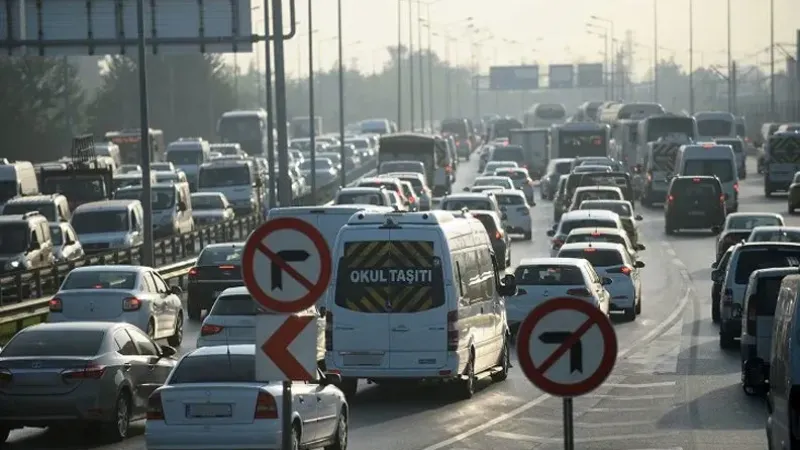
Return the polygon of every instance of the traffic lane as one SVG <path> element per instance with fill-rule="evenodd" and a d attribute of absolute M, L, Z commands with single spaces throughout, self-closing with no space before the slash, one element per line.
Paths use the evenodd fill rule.
<path fill-rule="evenodd" d="M 613 319 L 620 350 L 616 365 L 608 381 L 590 396 L 575 400 L 576 431 L 580 438 L 578 448 L 653 448 L 661 445 L 628 446 L 629 441 L 640 443 L 652 435 L 662 436 L 664 432 L 659 421 L 674 405 L 678 353 L 680 345 L 680 320 L 686 303 L 683 276 L 667 257 L 657 240 L 658 236 L 648 227 L 642 227 L 642 239 L 647 248 L 641 255 L 647 265 L 643 270 L 643 312 L 635 321 L 627 323 Z M 429 450 L 502 448 L 506 449 L 557 448 L 560 444 L 562 404 L 559 399 L 545 395 L 531 384 L 516 365 L 507 382 L 489 386 L 470 401 L 449 404 L 437 411 L 411 412 L 416 420 L 407 418 L 409 427 L 417 423 L 426 424 L 427 436 L 409 436 L 395 448 L 411 448 Z M 537 242 L 516 246 L 517 258 L 547 255 L 550 240 L 542 239 Z M 353 448 L 366 449 L 359 438 L 365 430 L 359 429 L 351 432 Z M 387 425 L 385 421 L 370 427 L 375 429 L 367 436 L 376 438 Z M 353 416 L 362 413 L 365 409 L 353 407 Z M 393 431 L 395 424 L 388 420 L 388 427 Z M 548 202 L 540 206 L 544 210 L 550 207 Z M 382 414 L 377 408 L 372 415 Z"/>

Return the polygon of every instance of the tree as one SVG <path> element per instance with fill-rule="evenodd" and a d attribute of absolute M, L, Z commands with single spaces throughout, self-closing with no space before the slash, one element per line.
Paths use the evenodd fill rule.
<path fill-rule="evenodd" d="M 221 113 L 235 108 L 236 96 L 232 81 L 232 73 L 217 55 L 203 54 L 184 54 L 186 55 L 150 56 L 147 60 L 149 119 L 151 128 L 162 129 L 168 140 L 180 137 L 194 137 L 201 136 L 211 140 L 215 134 L 216 123 Z M 140 106 L 138 72 L 138 65 L 136 61 L 124 56 L 114 56 L 108 60 L 108 69 L 103 75 L 103 83 L 94 100 L 89 106 L 88 113 L 95 136 L 101 136 L 109 131 L 127 128 L 138 128 L 140 124 Z"/>
<path fill-rule="evenodd" d="M 81 121 L 84 104 L 84 93 L 78 81 L 76 69 L 61 58 L 24 57 L 22 58 L 0 58 L 0 96 L 3 100 L 0 104 L 0 133 L 4 138 L 2 156 L 12 159 L 41 161 L 55 159 L 68 153 L 73 130 L 82 131 L 85 124 Z"/>

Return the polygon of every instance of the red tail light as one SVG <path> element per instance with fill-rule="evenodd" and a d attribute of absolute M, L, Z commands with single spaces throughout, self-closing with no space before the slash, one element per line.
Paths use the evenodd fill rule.
<path fill-rule="evenodd" d="M 130 297 L 123 299 L 123 311 L 136 311 L 140 309 L 142 305 L 142 301 L 135 297 Z"/>
<path fill-rule="evenodd" d="M 701 181 L 701 179 L 699 178 L 693 178 L 693 182 L 696 183 L 700 183 Z"/>
<path fill-rule="evenodd" d="M 721 193 L 719 198 L 721 203 L 724 203 L 725 201 L 725 196 L 726 195 L 722 194 Z"/>
<path fill-rule="evenodd" d="M 221 265 L 220 264 L 219 269 L 226 270 L 232 270 L 236 268 L 236 266 L 232 265 Z"/>
<path fill-rule="evenodd" d="M 203 325 L 201 328 L 201 333 L 200 331 L 201 336 L 209 336 L 218 334 L 223 331 L 224 327 L 215 325 Z"/>
<path fill-rule="evenodd" d="M 278 414 L 277 406 L 274 396 L 262 391 L 258 395 L 254 415 L 254 419 L 278 419 Z"/>
<path fill-rule="evenodd" d="M 416 202 L 416 198 L 413 196 L 409 196 L 408 199 L 409 203 L 413 203 L 412 204 Z"/>
<path fill-rule="evenodd" d="M 66 380 L 74 380 L 101 379 L 105 371 L 105 366 L 104 366 L 91 363 L 80 369 L 68 369 L 61 372 L 62 377 Z"/>
<path fill-rule="evenodd" d="M 621 267 L 607 270 L 607 273 L 621 273 L 626 275 L 630 275 L 632 272 L 632 268 L 627 266 L 623 266 Z"/>
<path fill-rule="evenodd" d="M 737 183 L 735 183 L 733 187 L 734 187 L 734 190 L 737 194 L 739 191 L 739 184 Z"/>
<path fill-rule="evenodd" d="M 459 318 L 457 310 L 453 310 L 448 312 L 447 319 L 447 351 L 457 351 L 459 346 L 460 334 L 458 328 L 458 318 Z"/>
<path fill-rule="evenodd" d="M 452 173 L 452 167 L 449 165 L 448 164 L 445 168 L 446 172 L 448 173 Z"/>
<path fill-rule="evenodd" d="M 198 269 L 195 267 L 193 267 L 189 269 L 188 274 L 188 278 L 189 282 L 191 282 L 195 281 L 198 273 Z"/>
<path fill-rule="evenodd" d="M 553 239 L 552 242 L 552 248 L 557 249 L 559 249 L 564 243 L 564 241 L 560 239 Z"/>
<path fill-rule="evenodd" d="M 325 346 L 327 351 L 333 351 L 333 315 L 331 311 L 327 311 L 325 318 Z"/>
<path fill-rule="evenodd" d="M 163 406 L 160 393 L 156 392 L 151 394 L 148 400 L 148 404 L 146 414 L 146 420 L 164 420 L 164 415 Z"/>
<path fill-rule="evenodd" d="M 50 312 L 62 312 L 63 310 L 63 304 L 61 299 L 56 297 L 55 297 L 51 299 L 50 299 L 48 303 Z"/>
<path fill-rule="evenodd" d="M 495 239 L 501 239 L 502 237 L 502 235 L 500 231 L 496 231 L 495 235 Z"/>
<path fill-rule="evenodd" d="M 668 201 L 669 203 L 673 203 L 675 199 L 676 198 L 672 195 L 669 195 L 668 197 Z"/>
<path fill-rule="evenodd" d="M 575 288 L 567 290 L 567 295 L 571 296 L 582 297 L 590 297 L 591 293 L 585 288 Z"/>

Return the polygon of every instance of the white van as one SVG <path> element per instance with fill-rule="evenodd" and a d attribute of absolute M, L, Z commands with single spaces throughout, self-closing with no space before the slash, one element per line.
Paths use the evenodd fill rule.
<path fill-rule="evenodd" d="M 2 209 L 4 215 L 10 215 L 23 214 L 32 211 L 37 211 L 46 217 L 49 222 L 69 222 L 71 215 L 70 208 L 66 196 L 59 194 L 51 194 L 47 195 L 38 195 L 23 197 L 19 197 L 9 200 Z"/>
<path fill-rule="evenodd" d="M 254 162 L 250 159 L 218 159 L 201 165 L 199 169 L 197 188 L 199 192 L 222 192 L 231 204 L 237 215 L 245 215 L 255 213 L 260 205 L 266 200 L 265 191 L 261 185 L 261 181 Z"/>
<path fill-rule="evenodd" d="M 100 253 L 112 250 L 129 249 L 143 244 L 143 209 L 140 200 L 105 200 L 81 204 L 75 209 L 70 222 L 87 254 Z"/>
<path fill-rule="evenodd" d="M 26 161 L 8 162 L 8 160 L 0 159 L 0 205 L 5 204 L 9 199 L 20 196 L 25 196 L 36 195 L 40 193 L 35 169 L 32 163 Z"/>
<path fill-rule="evenodd" d="M 156 183 L 151 186 L 152 191 L 151 198 L 153 215 L 152 220 L 154 238 L 164 238 L 189 232 L 194 230 L 194 222 L 192 211 L 190 190 L 188 183 L 173 183 Z M 132 186 L 117 190 L 114 195 L 115 199 L 141 200 L 144 191 L 142 186 Z"/>
<path fill-rule="evenodd" d="M 166 160 L 171 163 L 177 168 L 183 170 L 189 182 L 190 187 L 194 191 L 197 185 L 197 178 L 200 166 L 204 163 L 210 160 L 210 146 L 209 142 L 201 138 L 182 138 L 169 144 L 166 151 Z"/>
<path fill-rule="evenodd" d="M 681 146 L 676 157 L 675 166 L 675 176 L 714 176 L 718 178 L 725 196 L 726 210 L 729 213 L 738 211 L 739 178 L 736 157 L 734 151 L 730 145 L 721 145 L 714 143 L 698 143 Z"/>
<path fill-rule="evenodd" d="M 797 448 L 797 420 L 800 415 L 800 407 L 797 402 L 797 393 L 800 386 L 800 347 L 797 337 L 800 332 L 800 321 L 798 303 L 798 294 L 800 290 L 800 275 L 794 274 L 783 277 L 777 300 L 772 331 L 769 373 L 770 384 L 767 396 L 767 407 L 766 436 L 769 450 L 783 450 Z"/>
<path fill-rule="evenodd" d="M 469 398 L 474 393 L 476 378 L 488 376 L 499 382 L 507 377 L 509 366 L 510 333 L 507 325 L 504 296 L 515 295 L 516 289 L 513 275 L 506 275 L 501 281 L 498 262 L 492 250 L 492 244 L 481 222 L 465 212 L 459 218 L 447 210 L 412 213 L 356 213 L 338 234 L 333 254 L 334 268 L 332 287 L 326 298 L 326 369 L 340 373 L 343 378 L 341 387 L 347 396 L 355 394 L 359 378 L 379 383 L 414 380 L 456 381 L 460 397 Z"/>

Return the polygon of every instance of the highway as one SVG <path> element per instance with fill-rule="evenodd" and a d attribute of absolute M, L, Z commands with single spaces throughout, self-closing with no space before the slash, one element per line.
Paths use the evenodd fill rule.
<path fill-rule="evenodd" d="M 739 450 L 766 447 L 764 424 L 766 416 L 763 400 L 744 396 L 740 386 L 739 352 L 724 352 L 718 347 L 717 328 L 710 319 L 710 267 L 714 253 L 714 237 L 709 233 L 682 234 L 671 238 L 664 235 L 662 210 L 637 207 L 644 218 L 639 231 L 647 248 L 641 255 L 647 265 L 643 270 L 643 312 L 634 323 L 615 322 L 620 352 L 614 371 L 605 384 L 591 394 L 575 400 L 575 446 L 583 450 L 674 450 L 678 449 Z M 470 401 L 455 401 L 434 388 L 395 392 L 363 384 L 357 397 L 351 403 L 350 450 L 473 450 L 499 448 L 510 450 L 561 450 L 561 400 L 547 396 L 531 385 L 516 366 L 506 382 L 484 386 Z M 92 434 L 78 429 L 70 436 L 33 429 L 13 431 L 7 449 L 91 449 L 144 450 L 143 421 L 132 425 L 132 438 L 112 446 L 97 445 L 85 439 Z M 551 203 L 540 201 L 534 210 L 534 239 L 530 242 L 515 242 L 511 251 L 515 265 L 523 257 L 548 255 L 549 241 L 545 234 L 552 221 Z M 755 174 L 755 162 L 750 160 L 750 178 L 741 182 L 740 211 L 769 211 L 786 213 L 785 198 L 764 199 L 761 181 Z M 459 166 L 457 191 L 476 176 L 477 157 Z M 199 323 L 187 322 L 183 352 L 193 349 L 199 330 Z M 789 225 L 800 225 L 800 218 L 787 217 Z"/>

